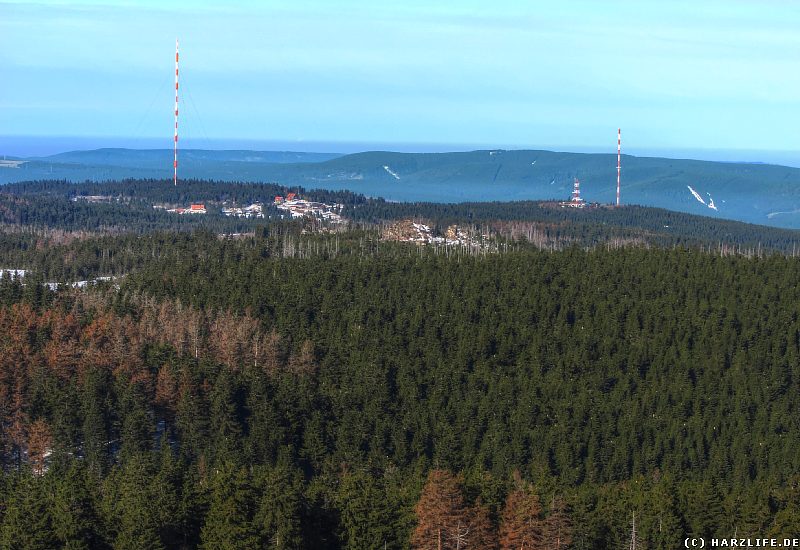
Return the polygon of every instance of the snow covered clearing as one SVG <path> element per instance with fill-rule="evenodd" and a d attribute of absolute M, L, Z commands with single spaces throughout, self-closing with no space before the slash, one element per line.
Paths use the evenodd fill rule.
<path fill-rule="evenodd" d="M 393 176 L 396 180 L 400 180 L 400 177 L 396 172 L 392 171 L 388 165 L 384 165 L 383 167 L 386 172 Z"/>
<path fill-rule="evenodd" d="M 688 188 L 693 196 L 700 202 L 704 205 L 706 205 L 706 203 L 699 193 L 692 188 L 692 187 L 687 185 Z"/>

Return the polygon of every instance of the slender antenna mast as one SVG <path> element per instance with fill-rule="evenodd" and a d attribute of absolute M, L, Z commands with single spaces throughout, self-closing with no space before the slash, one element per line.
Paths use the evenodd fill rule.
<path fill-rule="evenodd" d="M 571 201 L 576 204 L 580 204 L 582 201 L 580 194 L 580 185 L 579 181 L 576 176 L 574 179 L 574 186 Z"/>
<path fill-rule="evenodd" d="M 178 40 L 176 37 L 175 62 L 175 106 L 174 110 L 175 116 L 174 145 L 174 185 L 177 186 L 177 171 L 178 163 L 177 159 L 178 149 L 178 58 Z"/>
<path fill-rule="evenodd" d="M 622 129 L 618 128 L 618 154 L 617 177 L 617 187 L 616 202 L 616 206 L 620 206 L 620 184 L 621 162 L 621 130 Z"/>

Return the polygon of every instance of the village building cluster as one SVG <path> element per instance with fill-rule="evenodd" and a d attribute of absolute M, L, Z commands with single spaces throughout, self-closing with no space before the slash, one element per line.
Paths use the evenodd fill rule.
<path fill-rule="evenodd" d="M 264 218 L 263 205 L 260 203 L 255 203 L 244 207 L 223 207 L 222 212 L 225 216 L 232 217 L 236 217 L 250 219 Z"/>
<path fill-rule="evenodd" d="M 206 208 L 204 204 L 192 204 L 187 208 L 179 207 L 171 209 L 167 209 L 167 212 L 181 214 L 179 215 L 190 214 L 206 214 L 207 212 Z"/>
<path fill-rule="evenodd" d="M 345 223 L 345 219 L 340 215 L 345 205 L 309 201 L 299 197 L 296 193 L 290 192 L 283 196 L 274 197 L 273 206 L 285 213 L 292 219 L 297 218 L 309 217 L 335 224 Z M 225 205 L 221 208 L 221 212 L 224 216 L 251 219 L 261 219 L 266 217 L 265 206 L 261 203 L 256 202 L 246 206 L 235 206 Z M 166 210 L 167 212 L 179 214 L 206 214 L 208 211 L 205 204 L 192 204 L 188 207 L 181 207 L 169 208 L 164 205 L 154 205 L 153 208 Z"/>
<path fill-rule="evenodd" d="M 107 195 L 79 195 L 72 197 L 71 202 L 77 202 L 81 201 L 93 204 L 102 203 L 109 203 L 115 200 L 115 197 Z"/>
<path fill-rule="evenodd" d="M 279 210 L 286 211 L 293 218 L 311 217 L 334 223 L 344 223 L 345 221 L 341 214 L 343 208 L 343 204 L 337 204 L 329 205 L 324 203 L 308 201 L 300 198 L 294 193 L 287 193 L 286 197 L 280 196 L 276 196 L 274 200 L 275 205 Z"/>

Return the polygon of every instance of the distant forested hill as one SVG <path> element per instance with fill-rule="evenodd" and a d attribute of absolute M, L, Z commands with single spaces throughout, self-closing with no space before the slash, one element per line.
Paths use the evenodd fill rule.
<path fill-rule="evenodd" d="M 340 156 L 331 154 L 193 150 L 185 152 L 181 158 L 182 177 L 234 181 L 271 182 L 309 188 L 346 189 L 372 196 L 401 201 L 459 202 L 566 198 L 571 191 L 574 178 L 580 179 L 586 200 L 609 203 L 616 198 L 616 156 L 612 154 L 587 154 L 521 150 L 517 151 L 496 150 L 455 153 L 411 153 L 369 152 Z M 622 160 L 623 203 L 645 205 L 710 216 L 785 227 L 800 227 L 800 169 L 764 164 L 730 163 L 626 156 Z M 119 149 L 103 149 L 95 151 L 69 153 L 30 160 L 17 168 L 0 168 L 0 182 L 40 179 L 67 179 L 71 181 L 171 177 L 171 151 L 139 151 Z M 691 194 L 690 185 L 703 202 Z M 708 208 L 712 200 L 716 210 Z"/>
<path fill-rule="evenodd" d="M 664 247 L 680 246 L 711 248 L 750 253 L 777 252 L 794 255 L 800 253 L 800 234 L 795 230 L 770 227 L 641 206 L 602 207 L 579 210 L 534 201 L 443 203 L 401 203 L 369 198 L 349 191 L 315 190 L 269 184 L 196 180 L 185 180 L 176 188 L 170 180 L 149 180 L 74 183 L 47 180 L 9 184 L 0 189 L 0 222 L 37 230 L 82 231 L 118 234 L 129 232 L 140 234 L 156 230 L 187 230 L 203 228 L 220 233 L 250 231 L 260 224 L 278 222 L 288 215 L 271 204 L 274 196 L 294 191 L 311 200 L 343 204 L 342 215 L 353 224 L 372 229 L 408 218 L 428 222 L 439 234 L 452 224 L 486 229 L 495 238 L 530 241 L 535 234 L 557 248 L 569 245 L 593 246 L 622 242 Z M 227 218 L 220 212 L 223 205 L 246 205 L 253 202 L 263 202 L 265 218 L 260 220 Z M 154 209 L 153 205 L 187 205 L 192 202 L 203 202 L 209 210 L 206 216 L 181 216 Z M 71 200 L 84 195 L 105 195 L 111 200 L 96 204 Z"/>
<path fill-rule="evenodd" d="M 163 169 L 165 160 L 169 164 L 173 158 L 173 149 L 138 150 L 134 149 L 108 148 L 106 149 L 67 152 L 34 159 L 46 162 L 144 168 Z M 179 151 L 181 160 L 192 165 L 206 163 L 234 162 L 247 163 L 310 163 L 326 161 L 342 156 L 337 153 L 326 153 L 278 151 L 229 150 L 210 150 L 187 149 Z"/>

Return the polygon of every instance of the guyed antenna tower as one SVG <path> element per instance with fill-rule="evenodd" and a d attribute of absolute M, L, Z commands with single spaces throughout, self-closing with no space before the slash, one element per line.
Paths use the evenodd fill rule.
<path fill-rule="evenodd" d="M 178 68 L 179 57 L 178 46 L 178 40 L 176 37 L 175 54 L 175 100 L 174 113 L 175 117 L 174 140 L 174 185 L 177 186 L 178 149 L 178 90 L 179 86 L 178 77 L 179 73 Z"/>
<path fill-rule="evenodd" d="M 621 163 L 621 130 L 622 129 L 618 128 L 618 147 L 617 180 L 616 205 L 616 206 L 620 206 L 620 185 Z"/>

